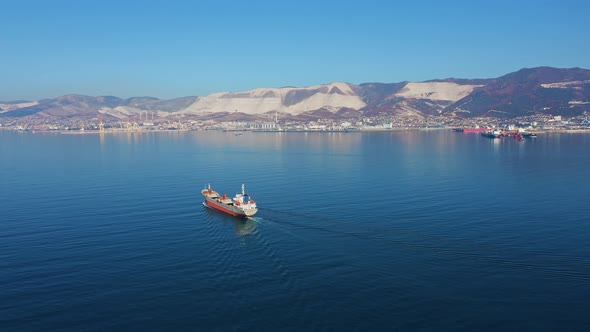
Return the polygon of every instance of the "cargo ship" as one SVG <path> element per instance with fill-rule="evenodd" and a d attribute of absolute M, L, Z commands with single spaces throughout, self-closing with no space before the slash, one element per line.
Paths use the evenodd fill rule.
<path fill-rule="evenodd" d="M 483 128 L 464 128 L 463 131 L 463 133 L 469 134 L 476 133 L 484 133 L 490 130 L 491 129 Z"/>
<path fill-rule="evenodd" d="M 482 132 L 481 134 L 482 136 L 490 138 L 499 138 L 503 136 L 502 132 L 498 130 L 490 130 L 492 131 Z"/>
<path fill-rule="evenodd" d="M 244 185 L 242 183 L 242 192 L 235 195 L 233 199 L 229 197 L 224 193 L 221 197 L 219 193 L 213 190 L 210 185 L 201 191 L 205 199 L 204 203 L 207 207 L 229 214 L 233 216 L 245 218 L 250 217 L 257 213 L 258 210 L 255 202 L 249 195 L 245 193 Z"/>
<path fill-rule="evenodd" d="M 491 129 L 483 128 L 453 128 L 452 131 L 455 132 L 465 133 L 469 134 L 476 133 L 482 133 L 490 130 Z"/>

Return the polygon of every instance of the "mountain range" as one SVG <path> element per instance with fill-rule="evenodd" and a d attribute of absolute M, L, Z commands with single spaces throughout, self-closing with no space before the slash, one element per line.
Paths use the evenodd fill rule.
<path fill-rule="evenodd" d="M 541 113 L 556 115 L 578 115 L 590 110 L 590 70 L 578 68 L 567 68 L 538 67 L 522 69 L 497 78 L 487 79 L 460 79 L 452 78 L 418 82 L 380 83 L 365 83 L 358 85 L 340 82 L 307 87 L 262 88 L 241 92 L 222 92 L 199 97 L 194 96 L 165 100 L 149 97 L 135 97 L 126 99 L 110 96 L 95 97 L 79 95 L 66 95 L 49 100 L 0 102 L 0 117 L 33 119 L 94 118 L 98 116 L 122 119 L 149 114 L 158 117 L 180 116 L 184 115 L 220 121 L 266 119 L 279 113 L 282 119 L 344 118 L 349 117 L 386 115 L 412 116 L 443 115 L 463 117 L 488 116 L 508 118 Z"/>

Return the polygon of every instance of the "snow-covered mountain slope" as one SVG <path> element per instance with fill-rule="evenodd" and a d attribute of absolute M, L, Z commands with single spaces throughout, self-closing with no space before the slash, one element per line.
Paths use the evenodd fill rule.
<path fill-rule="evenodd" d="M 193 114 L 227 112 L 239 112 L 249 114 L 262 114 L 276 111 L 296 115 L 313 110 L 324 109 L 335 112 L 343 108 L 358 110 L 366 106 L 365 102 L 355 93 L 351 85 L 347 83 L 334 82 L 329 84 L 302 88 L 263 88 L 237 93 L 217 93 L 198 98 L 196 102 L 180 112 Z"/>
<path fill-rule="evenodd" d="M 562 89 L 569 89 L 582 90 L 585 84 L 586 85 L 590 85 L 590 80 L 587 80 L 583 81 L 578 81 L 560 82 L 544 84 L 541 84 L 541 87 L 545 88 Z"/>
<path fill-rule="evenodd" d="M 8 103 L 0 103 L 0 113 L 5 112 L 7 112 L 23 108 L 35 106 L 39 104 L 36 100 L 32 102 L 28 102 Z"/>
<path fill-rule="evenodd" d="M 450 101 L 454 102 L 468 95 L 476 88 L 483 85 L 462 85 L 451 82 L 419 82 L 411 83 L 407 83 L 402 90 L 395 94 L 396 97 L 400 97 L 412 99 L 426 99 L 442 101 Z"/>

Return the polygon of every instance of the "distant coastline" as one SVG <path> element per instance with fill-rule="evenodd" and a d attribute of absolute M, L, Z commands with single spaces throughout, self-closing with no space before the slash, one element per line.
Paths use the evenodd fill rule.
<path fill-rule="evenodd" d="M 233 129 L 229 130 L 223 129 L 178 129 L 174 130 L 160 129 L 122 130 L 108 130 L 101 132 L 98 130 L 55 130 L 21 130 L 12 128 L 0 127 L 2 131 L 23 132 L 38 134 L 42 134 L 79 135 L 96 135 L 152 133 L 169 133 L 180 132 L 203 131 L 212 131 L 242 133 L 244 132 L 259 133 L 340 133 L 371 132 L 393 132 L 416 131 L 426 131 L 453 130 L 450 127 L 446 128 L 364 128 L 353 130 L 266 130 L 238 129 Z M 590 133 L 590 129 L 565 129 L 560 128 L 556 129 L 538 129 L 532 130 L 538 134 L 567 133 L 567 134 L 586 133 Z"/>

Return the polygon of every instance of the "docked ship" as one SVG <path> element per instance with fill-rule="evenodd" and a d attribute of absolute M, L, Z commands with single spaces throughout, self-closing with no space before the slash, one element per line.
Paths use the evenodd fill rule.
<path fill-rule="evenodd" d="M 249 195 L 245 193 L 244 185 L 242 183 L 242 192 L 235 195 L 233 199 L 224 194 L 220 197 L 219 193 L 213 190 L 210 185 L 201 191 L 205 199 L 205 205 L 210 208 L 235 216 L 244 218 L 253 216 L 258 210 L 255 202 Z"/>
<path fill-rule="evenodd" d="M 483 128 L 464 128 L 462 132 L 468 134 L 479 133 L 483 133 L 488 131 L 491 129 Z"/>
<path fill-rule="evenodd" d="M 501 131 L 497 130 L 490 130 L 492 131 L 482 132 L 481 134 L 482 136 L 490 138 L 499 138 L 503 136 Z"/>
<path fill-rule="evenodd" d="M 452 130 L 453 132 L 457 132 L 469 134 L 477 133 L 481 133 L 489 131 L 490 129 L 485 128 L 481 128 L 477 127 L 478 128 L 453 128 Z"/>

